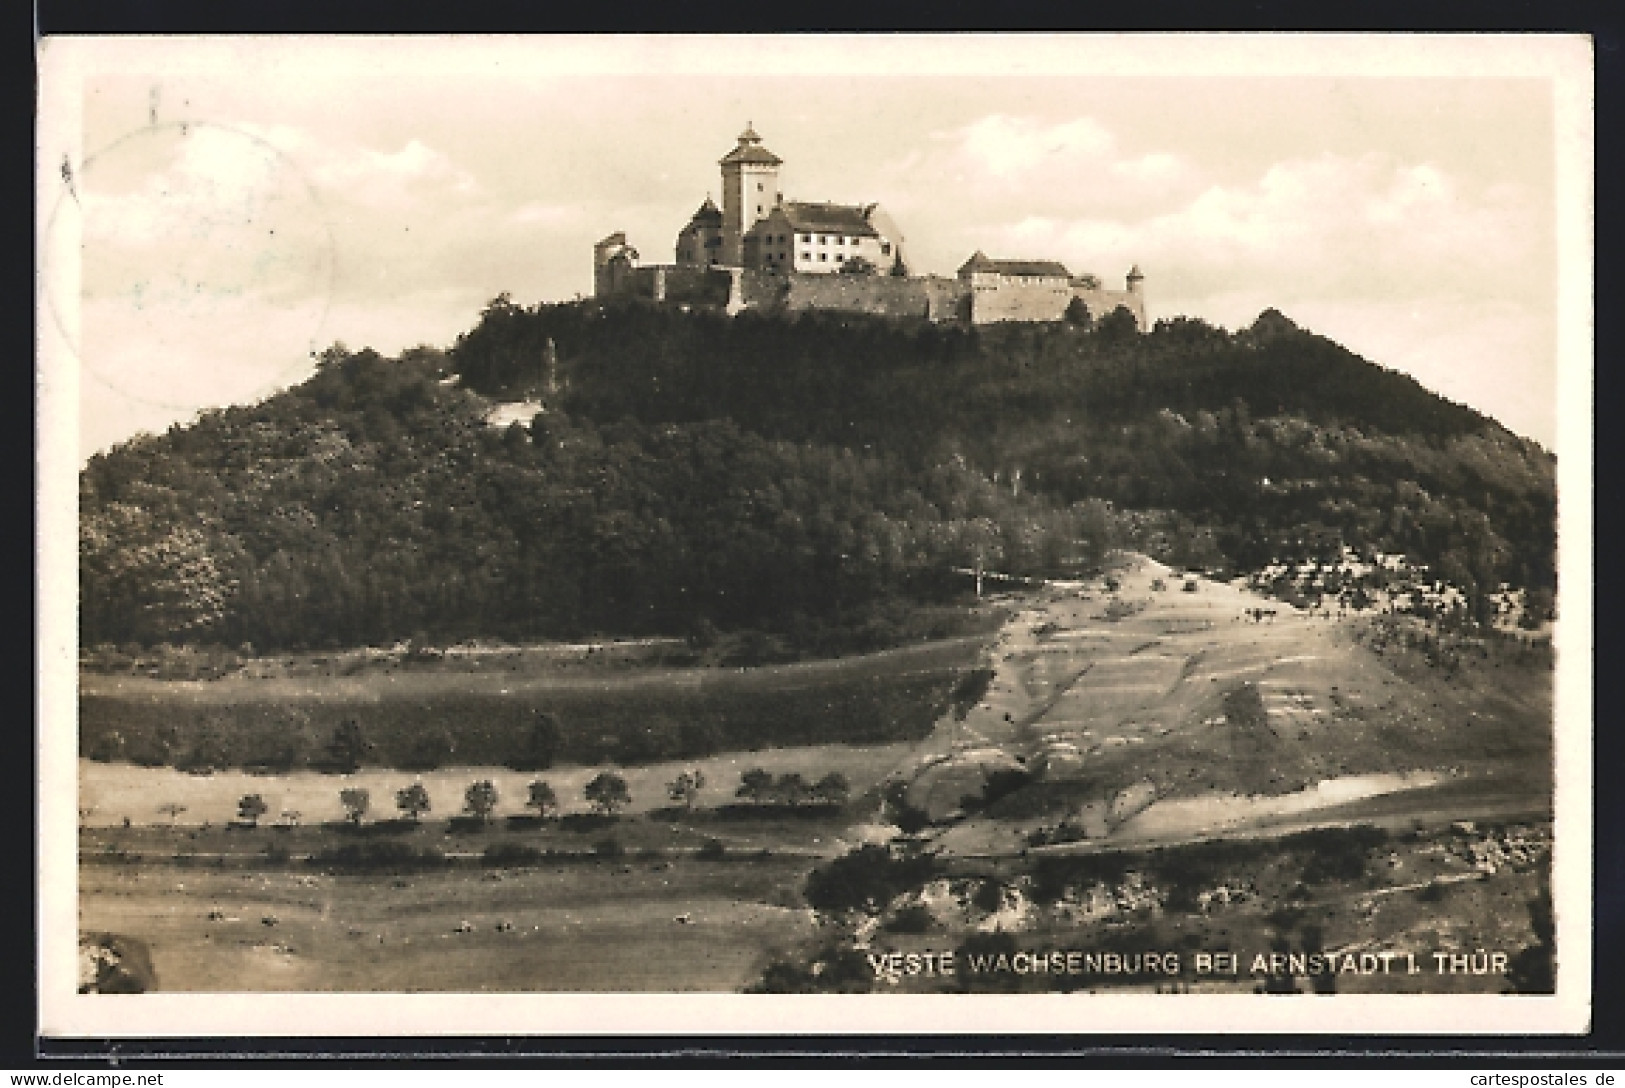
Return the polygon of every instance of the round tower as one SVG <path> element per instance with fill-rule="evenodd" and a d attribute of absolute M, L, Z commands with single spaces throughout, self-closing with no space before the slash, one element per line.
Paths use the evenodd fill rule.
<path fill-rule="evenodd" d="M 760 137 L 749 124 L 739 137 L 737 146 L 720 160 L 722 180 L 722 229 L 721 264 L 738 267 L 743 264 L 743 236 L 759 220 L 770 214 L 779 201 L 778 170 L 783 160 L 762 146 Z"/>

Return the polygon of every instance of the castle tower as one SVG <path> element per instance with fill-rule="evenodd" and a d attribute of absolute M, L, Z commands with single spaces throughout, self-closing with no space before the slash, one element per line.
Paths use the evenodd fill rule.
<path fill-rule="evenodd" d="M 618 231 L 597 242 L 594 247 L 594 292 L 596 297 L 605 297 L 618 293 L 627 271 L 636 264 L 639 255 L 628 243 L 625 233 Z"/>
<path fill-rule="evenodd" d="M 692 267 L 705 267 L 723 263 L 721 255 L 723 240 L 723 214 L 708 195 L 703 203 L 677 237 L 675 255 L 677 264 Z"/>
<path fill-rule="evenodd" d="M 738 136 L 738 145 L 720 160 L 722 180 L 722 227 L 721 264 L 737 267 L 743 264 L 743 236 L 756 222 L 770 214 L 779 202 L 778 169 L 783 160 L 762 146 L 760 137 L 750 125 Z"/>
<path fill-rule="evenodd" d="M 1134 264 L 1126 275 L 1126 282 L 1127 290 L 1132 294 L 1141 294 L 1143 282 L 1145 278 L 1138 265 Z"/>

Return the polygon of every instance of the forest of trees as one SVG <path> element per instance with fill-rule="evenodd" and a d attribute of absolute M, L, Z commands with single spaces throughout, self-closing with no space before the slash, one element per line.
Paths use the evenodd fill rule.
<path fill-rule="evenodd" d="M 256 405 L 224 409 L 93 457 L 81 476 L 82 643 L 211 642 L 271 649 L 493 636 L 515 638 L 857 628 L 912 602 L 949 600 L 966 586 L 950 569 L 980 563 L 1017 574 L 1076 569 L 1119 541 L 1151 548 L 1168 560 L 1243 570 L 1349 546 L 1405 552 L 1471 592 L 1554 584 L 1555 496 L 1551 455 L 1491 422 L 1270 313 L 1235 335 L 1188 318 L 1160 323 L 1144 336 L 1118 322 L 967 328 L 824 314 L 726 317 L 650 306 L 579 303 L 522 308 L 499 297 L 448 353 L 418 348 L 395 359 L 333 347 L 307 382 Z M 553 359 L 565 389 L 529 426 L 488 427 L 489 396 L 512 397 L 541 388 Z"/>

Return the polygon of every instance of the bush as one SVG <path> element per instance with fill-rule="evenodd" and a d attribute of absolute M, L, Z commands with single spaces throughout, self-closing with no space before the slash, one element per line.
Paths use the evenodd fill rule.
<path fill-rule="evenodd" d="M 828 912 L 863 909 L 871 910 L 883 907 L 897 895 L 920 887 L 934 876 L 937 870 L 935 860 L 927 856 L 896 858 L 883 846 L 865 845 L 810 873 L 806 884 L 806 900 L 815 909 Z"/>
<path fill-rule="evenodd" d="M 890 932 L 902 934 L 922 934 L 930 931 L 935 924 L 935 920 L 929 909 L 920 904 L 910 904 L 899 909 L 888 919 L 883 928 Z"/>
<path fill-rule="evenodd" d="M 577 832 L 589 832 L 613 826 L 619 821 L 616 816 L 599 813 L 569 813 L 559 818 L 559 824 L 562 830 Z"/>
<path fill-rule="evenodd" d="M 1366 876 L 1369 851 L 1387 840 L 1387 834 L 1383 829 L 1369 825 L 1358 825 L 1353 827 L 1316 829 L 1289 836 L 1282 841 L 1284 845 L 1306 856 L 1302 876 L 1305 884 L 1354 881 Z"/>
<path fill-rule="evenodd" d="M 311 865 L 338 870 L 369 872 L 410 872 L 442 866 L 447 861 L 441 852 L 433 848 L 415 848 L 408 844 L 397 842 L 350 843 L 320 851 L 311 858 Z"/>
<path fill-rule="evenodd" d="M 486 847 L 482 857 L 482 863 L 487 866 L 500 867 L 511 867 L 538 864 L 545 857 L 542 851 L 529 845 L 512 843 L 495 843 Z"/>

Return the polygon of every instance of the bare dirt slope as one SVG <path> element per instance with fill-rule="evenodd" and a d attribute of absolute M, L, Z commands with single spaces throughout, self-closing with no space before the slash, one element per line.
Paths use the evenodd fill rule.
<path fill-rule="evenodd" d="M 1303 793 L 1305 808 L 1467 776 L 1505 783 L 1515 777 L 1532 795 L 1549 791 L 1551 678 L 1542 670 L 1503 674 L 1490 660 L 1448 673 L 1380 656 L 1355 640 L 1350 624 L 1263 597 L 1243 587 L 1175 572 L 1145 557 L 1129 556 L 1106 578 L 1089 583 L 1052 583 L 1026 597 L 990 652 L 993 677 L 986 696 L 960 720 L 950 713 L 901 773 L 911 781 L 910 800 L 938 817 L 954 810 L 1004 758 L 1016 761 L 1037 780 L 988 809 L 1007 822 L 1066 815 L 1090 838 L 1113 833 L 1148 807 L 1188 799 L 1276 798 Z M 1285 799 L 1265 808 L 1276 817 L 1300 802 Z"/>

